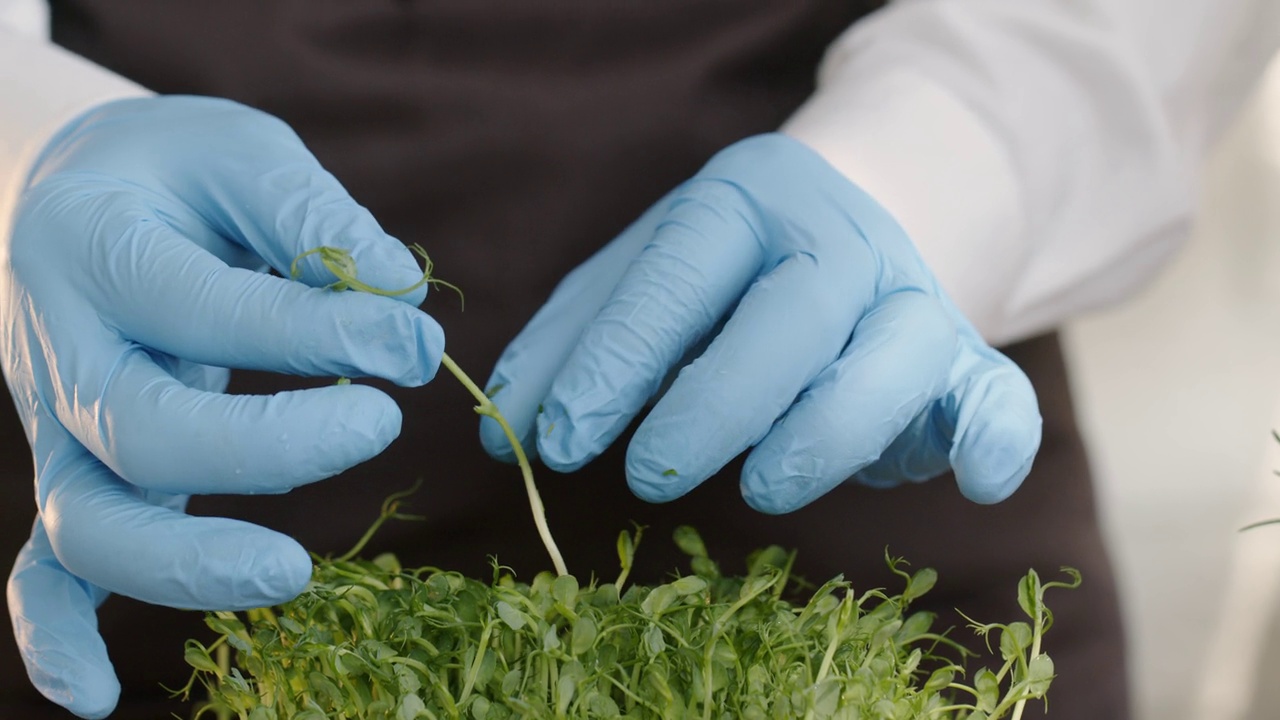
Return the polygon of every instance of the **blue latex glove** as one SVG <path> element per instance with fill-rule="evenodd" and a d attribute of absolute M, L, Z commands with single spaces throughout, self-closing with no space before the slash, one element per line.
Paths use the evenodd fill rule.
<path fill-rule="evenodd" d="M 185 515 L 186 495 L 205 493 L 279 493 L 338 473 L 382 451 L 400 431 L 400 410 L 387 395 L 368 386 L 346 385 L 265 396 L 225 396 L 229 367 L 321 376 L 376 376 L 412 387 L 432 379 L 444 348 L 440 326 L 414 307 L 425 298 L 425 287 L 403 301 L 316 289 L 334 280 L 314 256 L 302 268 L 301 284 L 264 273 L 268 266 L 286 274 L 295 255 L 322 244 L 350 248 L 364 280 L 385 287 L 408 287 L 421 277 L 416 261 L 317 162 L 290 128 L 275 118 L 227 101 L 172 97 L 119 101 L 98 107 L 62 130 L 44 150 L 18 203 L 11 227 L 0 227 L 0 353 L 6 378 L 33 450 L 38 520 L 9 577 L 8 601 L 16 637 L 32 681 L 48 697 L 86 719 L 105 717 L 117 702 L 119 686 L 96 626 L 95 608 L 111 592 L 178 608 L 243 609 L 286 601 L 304 589 L 312 571 L 308 554 L 290 537 L 243 522 Z"/>
<path fill-rule="evenodd" d="M 1011 494 L 1026 477 L 1040 440 L 1041 424 L 1033 389 L 1017 366 L 987 345 L 942 292 L 903 231 L 879 205 L 806 146 L 783 135 L 767 135 L 742 141 L 717 154 L 697 175 L 658 203 L 613 242 L 570 274 L 504 353 L 489 381 L 497 403 L 523 439 L 553 470 L 570 471 L 581 467 L 611 444 L 650 400 L 660 396 L 628 447 L 625 472 L 633 492 L 648 501 L 667 501 L 685 494 L 750 447 L 740 489 L 750 506 L 770 514 L 796 510 L 851 478 L 876 487 L 929 479 L 953 467 L 962 494 L 980 503 L 996 503 Z M 498 458 L 510 457 L 498 428 L 486 419 L 480 430 L 485 447 Z M 679 373 L 663 393 L 664 380 L 676 369 Z"/>

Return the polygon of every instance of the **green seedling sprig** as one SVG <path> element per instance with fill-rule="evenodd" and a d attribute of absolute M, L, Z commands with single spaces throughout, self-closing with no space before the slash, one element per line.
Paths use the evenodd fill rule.
<path fill-rule="evenodd" d="M 538 530 L 556 568 L 522 584 L 496 562 L 488 583 L 432 567 L 407 569 L 390 553 L 368 560 L 357 557 L 380 527 L 389 520 L 411 518 L 399 509 L 411 490 L 388 497 L 377 520 L 351 550 L 335 558 L 314 556 L 313 577 L 302 595 L 276 608 L 206 614 L 206 624 L 217 636 L 210 644 L 189 639 L 183 653 L 194 674 L 177 694 L 187 697 L 198 684 L 209 693 L 194 715 L 222 720 L 472 720 L 616 718 L 631 720 L 771 720 L 779 717 L 812 720 L 1020 720 L 1027 701 L 1045 698 L 1054 670 L 1041 642 L 1054 620 L 1043 599 L 1047 588 L 1078 586 L 1080 574 L 1066 568 L 1067 581 L 1043 583 L 1033 570 L 1018 584 L 1018 604 L 1031 622 L 970 625 L 989 642 L 997 636 L 1002 666 L 977 671 L 966 685 L 963 662 L 972 654 L 934 626 L 934 615 L 909 609 L 937 583 L 933 569 L 908 572 L 904 560 L 885 556 L 904 588 L 894 595 L 878 588 L 858 593 L 840 576 L 815 587 L 791 575 L 797 554 L 772 545 L 749 556 L 745 577 L 724 576 L 694 529 L 678 527 L 672 540 L 689 558 L 691 571 L 652 587 L 627 583 L 644 528 L 621 532 L 616 544 L 621 573 L 612 583 L 580 583 L 566 569 L 551 537 L 528 459 L 514 433 L 483 391 L 446 355 L 442 362 L 479 402 L 476 411 L 499 422 L 519 461 Z M 404 290 L 386 291 L 360 283 L 349 252 L 321 247 L 295 259 L 292 275 L 304 257 L 315 254 L 338 279 L 331 287 L 396 296 L 435 282 L 425 250 L 413 246 L 426 265 L 422 281 Z"/>
<path fill-rule="evenodd" d="M 478 403 L 474 409 L 477 414 L 491 418 L 499 424 L 512 448 L 522 475 L 536 528 L 558 574 L 567 575 L 568 569 L 549 529 L 545 509 L 534 479 L 531 463 L 514 431 L 491 398 L 464 372 L 448 354 L 444 352 L 441 363 L 468 391 Z M 301 273 L 300 263 L 309 256 L 317 255 L 324 267 L 338 279 L 327 287 L 335 291 L 352 290 L 388 297 L 401 296 L 412 292 L 426 285 L 450 288 L 462 298 L 462 291 L 455 286 L 432 276 L 434 265 L 427 252 L 417 243 L 409 248 L 424 261 L 423 277 L 413 285 L 400 289 L 387 290 L 372 286 L 359 280 L 356 264 L 349 251 L 339 247 L 323 246 L 301 253 L 291 262 L 290 277 L 297 280 Z"/>

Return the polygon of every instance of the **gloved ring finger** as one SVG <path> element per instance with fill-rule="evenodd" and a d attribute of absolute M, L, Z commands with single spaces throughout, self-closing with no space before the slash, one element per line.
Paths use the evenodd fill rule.
<path fill-rule="evenodd" d="M 894 293 L 877 302 L 858 324 L 846 349 L 837 361 L 825 369 L 750 454 L 743 469 L 741 487 L 744 498 L 753 508 L 770 514 L 794 511 L 836 487 L 864 466 L 874 462 L 919 412 L 944 392 L 958 342 L 953 322 L 936 300 L 918 291 Z"/>

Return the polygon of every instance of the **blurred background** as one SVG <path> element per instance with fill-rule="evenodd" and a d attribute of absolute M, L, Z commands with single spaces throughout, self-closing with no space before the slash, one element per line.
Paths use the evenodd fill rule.
<path fill-rule="evenodd" d="M 1200 216 L 1192 239 L 1158 281 L 1124 306 L 1074 323 L 1066 333 L 1082 420 L 1100 487 L 1104 516 L 1129 620 L 1130 654 L 1139 720 L 1260 720 L 1280 717 L 1280 525 L 1239 532 L 1248 523 L 1280 515 L 1280 444 L 1270 434 L 1280 426 L 1280 63 L 1274 62 L 1258 94 L 1218 148 L 1207 170 Z"/>

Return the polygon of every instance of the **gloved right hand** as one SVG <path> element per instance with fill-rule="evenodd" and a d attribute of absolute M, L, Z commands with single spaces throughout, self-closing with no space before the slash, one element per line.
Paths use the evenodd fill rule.
<path fill-rule="evenodd" d="M 178 608 L 243 609 L 287 601 L 305 588 L 312 567 L 306 552 L 290 537 L 239 521 L 185 515 L 186 495 L 201 493 L 277 493 L 334 475 L 382 451 L 399 433 L 401 413 L 390 397 L 371 387 L 350 384 L 260 397 L 223 395 L 230 367 L 322 376 L 375 376 L 411 387 L 431 380 L 443 353 L 443 331 L 418 309 L 426 288 L 397 299 L 317 289 L 334 280 L 314 255 L 301 265 L 301 284 L 263 273 L 269 267 L 287 275 L 293 257 L 322 244 L 350 249 L 364 280 L 379 287 L 409 287 L 422 276 L 411 253 L 356 203 L 280 120 L 231 102 L 200 98 L 164 97 L 115 101 L 91 110 L 55 135 L 35 164 L 10 224 L 0 224 L 0 360 L 34 455 L 37 520 L 10 576 L 7 597 L 15 634 L 31 679 L 43 694 L 84 718 L 106 717 L 118 701 L 119 685 L 96 625 L 95 607 L 111 592 Z"/>

